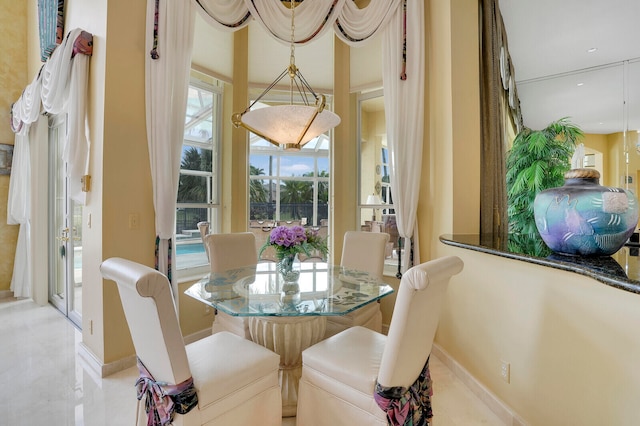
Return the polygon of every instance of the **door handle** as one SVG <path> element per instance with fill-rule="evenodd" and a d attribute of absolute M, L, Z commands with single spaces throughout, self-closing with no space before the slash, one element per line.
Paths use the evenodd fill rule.
<path fill-rule="evenodd" d="M 55 238 L 59 241 L 64 242 L 70 241 L 68 236 L 69 232 L 69 228 L 68 227 L 62 229 L 61 232 L 62 235 Z"/>

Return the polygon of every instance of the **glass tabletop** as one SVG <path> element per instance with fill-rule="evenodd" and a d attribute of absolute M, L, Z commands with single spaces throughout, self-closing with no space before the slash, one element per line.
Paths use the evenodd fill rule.
<path fill-rule="evenodd" d="M 210 273 L 186 290 L 186 294 L 230 315 L 239 316 L 293 316 L 316 315 L 343 315 L 393 293 L 392 287 L 368 273 L 321 262 L 303 262 L 297 286 L 285 283 L 276 269 L 276 263 L 264 262 L 254 266 L 226 271 L 222 273 Z"/>

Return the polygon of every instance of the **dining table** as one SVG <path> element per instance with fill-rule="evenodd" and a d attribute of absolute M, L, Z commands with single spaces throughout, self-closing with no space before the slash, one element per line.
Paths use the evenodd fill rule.
<path fill-rule="evenodd" d="M 275 262 L 261 262 L 256 265 L 220 272 L 211 272 L 187 289 L 186 294 L 222 312 L 247 319 L 251 340 L 279 354 L 281 358 L 279 376 L 282 395 L 283 417 L 296 416 L 298 385 L 302 370 L 302 350 L 324 339 L 327 317 L 347 314 L 393 293 L 393 288 L 377 277 L 365 272 L 323 262 L 301 262 L 300 275 L 296 282 L 285 281 Z"/>

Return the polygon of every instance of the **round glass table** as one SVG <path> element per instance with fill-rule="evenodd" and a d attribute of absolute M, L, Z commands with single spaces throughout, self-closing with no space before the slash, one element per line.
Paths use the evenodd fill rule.
<path fill-rule="evenodd" d="M 216 273 L 210 273 L 186 290 L 186 294 L 221 311 L 233 316 L 247 317 L 251 338 L 255 342 L 272 350 L 280 355 L 280 380 L 283 404 L 283 416 L 296 416 L 298 384 L 301 375 L 302 359 L 301 354 L 304 349 L 320 341 L 324 336 L 327 316 L 347 314 L 394 292 L 392 287 L 368 273 L 321 262 L 302 262 L 298 283 L 285 283 L 277 269 L 277 263 L 265 262 L 253 266 Z"/>

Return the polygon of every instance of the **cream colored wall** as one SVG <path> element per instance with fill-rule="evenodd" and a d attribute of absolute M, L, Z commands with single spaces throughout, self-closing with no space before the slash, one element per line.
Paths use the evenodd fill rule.
<path fill-rule="evenodd" d="M 27 71 L 27 4 L 23 2 L 17 2 L 9 0 L 0 0 L 0 27 L 3 33 L 0 39 L 0 49 L 3 53 L 0 57 L 0 69 L 10 71 L 0 73 L 0 144 L 14 145 L 14 134 L 10 127 L 10 112 L 11 106 L 20 96 L 22 89 L 29 83 Z M 0 259 L 0 297 L 7 296 L 10 289 L 19 225 L 7 225 L 7 208 L 0 208 Z M 10 179 L 9 175 L 0 175 L 0 206 L 7 206 Z"/>
<path fill-rule="evenodd" d="M 470 216 L 468 225 L 460 226 L 454 215 L 465 203 L 458 200 L 477 187 L 478 176 L 476 167 L 467 168 L 471 161 L 461 150 L 454 128 L 467 122 L 476 123 L 480 111 L 461 97 L 453 95 L 451 87 L 477 84 L 477 73 L 464 74 L 451 58 L 459 54 L 466 55 L 468 60 L 477 59 L 476 51 L 467 45 L 477 32 L 477 18 L 472 16 L 477 7 L 475 0 L 430 1 L 427 22 L 430 52 L 428 97 L 430 105 L 429 159 L 424 155 L 432 171 L 428 179 L 424 175 L 420 202 L 430 208 L 419 210 L 421 248 L 430 247 L 433 257 L 455 254 L 465 262 L 465 271 L 452 279 L 436 339 L 439 345 L 494 394 L 509 405 L 529 425 L 557 425 L 638 424 L 640 420 L 636 405 L 640 397 L 640 368 L 635 354 L 640 353 L 640 340 L 636 337 L 640 323 L 640 296 L 612 288 L 584 276 L 444 245 L 437 240 L 439 235 L 474 228 L 477 218 Z M 511 363 L 511 383 L 505 383 L 500 377 L 500 360 Z M 465 144 L 474 153 L 479 143 L 478 136 L 471 133 Z M 466 180 L 466 185 L 455 185 L 456 177 Z M 478 207 L 470 207 L 477 215 Z"/>
<path fill-rule="evenodd" d="M 633 179 L 633 183 L 629 184 L 628 189 L 632 190 L 638 196 L 638 170 L 640 170 L 640 152 L 636 148 L 636 144 L 638 140 L 638 133 L 635 131 L 631 131 L 627 133 L 627 144 L 629 153 L 628 158 L 629 158 L 627 175 L 631 176 Z"/>
<path fill-rule="evenodd" d="M 83 343 L 101 362 L 110 363 L 132 355 L 134 351 L 115 284 L 110 281 L 103 281 L 99 272 L 99 265 L 103 259 L 116 256 L 130 259 L 150 266 L 154 264 L 155 227 L 145 123 L 144 90 L 144 59 L 146 54 L 144 25 L 146 13 L 145 2 L 131 2 L 124 0 L 103 0 L 89 3 L 81 0 L 68 0 L 66 4 L 66 30 L 79 27 L 93 34 L 94 47 L 90 65 L 89 98 L 88 109 L 91 145 L 90 166 L 92 185 L 83 214 Z M 129 229 L 129 214 L 139 214 L 139 229 Z"/>
<path fill-rule="evenodd" d="M 421 261 L 429 260 L 431 254 L 439 245 L 437 238 L 441 233 L 479 233 L 479 181 L 480 177 L 479 120 L 479 88 L 477 83 L 478 67 L 477 3 L 473 0 L 452 0 L 441 2 L 431 2 L 426 9 L 426 25 L 428 38 L 426 60 L 428 78 L 425 85 L 425 99 L 429 99 L 429 104 L 425 109 L 426 118 L 425 135 L 429 135 L 423 151 L 423 164 L 422 181 L 418 208 Z"/>
<path fill-rule="evenodd" d="M 518 413 L 529 425 L 632 425 L 640 421 L 637 405 L 640 395 L 640 367 L 637 361 L 640 345 L 637 333 L 640 322 L 640 296 L 613 288 L 576 274 L 452 247 L 440 247 L 437 255 L 456 254 L 465 262 L 465 270 L 451 282 L 436 341 L 475 377 Z M 500 360 L 510 363 L 511 382 L 507 383 L 500 378 Z"/>
<path fill-rule="evenodd" d="M 179 314 L 179 318 L 180 326 L 183 336 L 188 336 L 210 329 L 214 319 L 214 310 L 201 302 L 183 293 L 197 281 L 181 282 L 178 287 L 178 303 L 180 307 Z"/>
<path fill-rule="evenodd" d="M 248 160 L 249 144 L 247 131 L 242 128 L 232 128 L 232 140 L 223 141 L 223 192 L 224 196 L 223 215 L 223 232 L 239 232 L 247 230 L 249 216 L 248 211 Z M 248 102 L 248 28 L 234 32 L 234 46 L 233 79 L 234 83 L 232 95 L 232 111 L 244 111 Z"/>
<path fill-rule="evenodd" d="M 346 231 L 358 229 L 357 216 L 357 203 L 358 199 L 357 186 L 357 152 L 358 148 L 356 124 L 357 110 L 357 95 L 349 93 L 350 83 L 348 76 L 350 75 L 350 48 L 336 37 L 334 43 L 334 112 L 341 118 L 341 122 L 333 131 L 333 140 L 331 154 L 331 191 L 329 203 L 330 213 L 330 235 L 336 236 L 329 239 L 330 258 L 337 263 L 341 260 L 343 237 Z"/>
<path fill-rule="evenodd" d="M 585 134 L 583 141 L 586 153 L 595 153 L 596 162 L 595 167 L 601 174 L 600 183 L 601 185 L 610 186 L 607 182 L 608 178 L 608 157 L 607 159 L 609 149 L 606 135 L 598 134 Z"/>
<path fill-rule="evenodd" d="M 360 172 L 361 185 L 360 202 L 364 204 L 368 196 L 375 193 L 375 186 L 377 182 L 381 182 L 381 175 L 376 174 L 376 166 L 380 164 L 380 154 L 382 146 L 382 138 L 386 133 L 385 120 L 384 111 L 373 111 L 371 112 L 361 111 L 361 134 L 363 141 L 360 146 L 360 156 L 361 174 Z M 361 225 L 366 220 L 371 220 L 371 209 L 361 217 Z M 378 221 L 381 215 L 378 211 Z"/>

